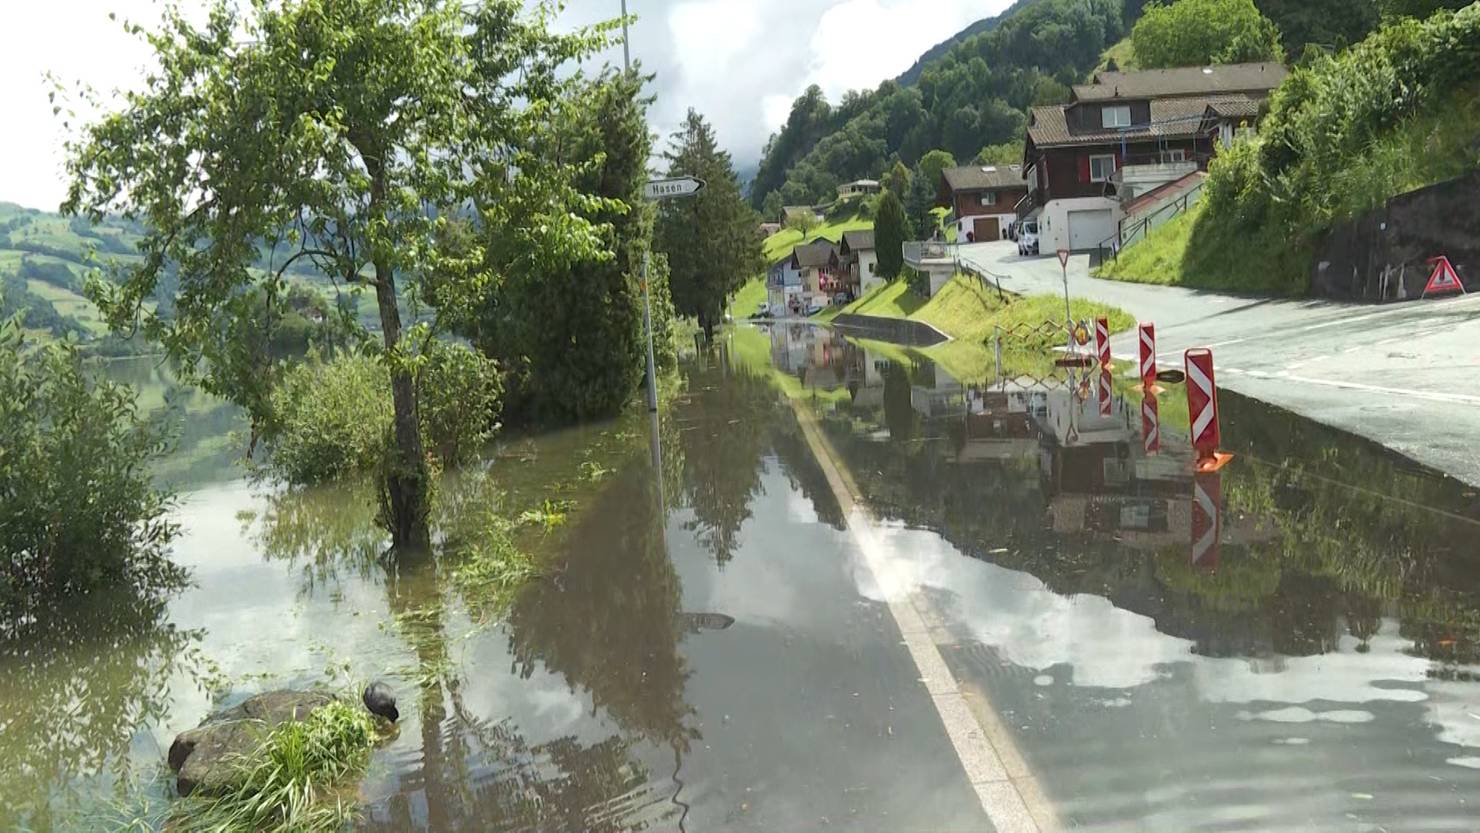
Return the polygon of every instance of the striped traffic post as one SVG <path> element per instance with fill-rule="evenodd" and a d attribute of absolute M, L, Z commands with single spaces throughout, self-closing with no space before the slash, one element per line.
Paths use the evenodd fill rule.
<path fill-rule="evenodd" d="M 1195 474 L 1193 485 L 1191 536 L 1192 543 L 1191 560 L 1194 567 L 1206 570 L 1215 570 L 1219 564 L 1221 531 L 1221 474 L 1213 472 Z"/>
<path fill-rule="evenodd" d="M 1142 424 L 1145 453 L 1150 457 L 1159 454 L 1161 445 L 1159 413 L 1159 403 L 1155 396 L 1149 393 L 1143 398 L 1142 409 Z"/>
<path fill-rule="evenodd" d="M 1232 456 L 1220 453 L 1221 431 L 1212 351 L 1204 348 L 1194 348 L 1186 351 L 1184 358 L 1192 444 L 1197 454 L 1196 470 L 1201 471 L 1215 471 L 1222 467 Z"/>
<path fill-rule="evenodd" d="M 1140 376 L 1145 387 L 1155 384 L 1157 374 L 1156 338 L 1154 324 L 1140 324 L 1139 331 L 1140 353 Z"/>
<path fill-rule="evenodd" d="M 1111 365 L 1110 332 L 1108 318 L 1096 318 L 1095 329 L 1096 347 L 1101 367 L 1107 371 Z"/>
<path fill-rule="evenodd" d="M 1100 373 L 1098 395 L 1099 412 L 1101 417 L 1112 417 L 1113 407 L 1112 399 L 1113 395 L 1112 378 L 1109 370 L 1105 369 Z"/>

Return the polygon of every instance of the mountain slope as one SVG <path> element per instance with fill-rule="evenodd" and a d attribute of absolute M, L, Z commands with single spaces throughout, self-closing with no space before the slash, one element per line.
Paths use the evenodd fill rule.
<path fill-rule="evenodd" d="M 978 20 L 951 37 L 928 50 L 920 56 L 913 65 L 896 79 L 899 84 L 907 86 L 916 84 L 927 65 L 943 57 L 955 46 L 979 34 L 992 30 L 1003 20 L 1017 13 L 1027 6 L 1040 0 L 1018 0 L 1013 5 L 996 16 Z"/>
<path fill-rule="evenodd" d="M 755 206 L 770 210 L 782 204 L 808 204 L 831 196 L 838 184 L 855 178 L 879 176 L 895 158 L 911 166 L 930 149 L 943 148 L 959 159 L 971 159 L 983 146 L 1017 140 L 1022 134 L 1029 106 L 1066 100 L 1069 87 L 1100 62 L 1102 52 L 1128 34 L 1127 9 L 1138 15 L 1142 0 L 1022 0 L 1005 14 L 981 25 L 983 30 L 950 41 L 941 55 L 921 62 L 914 85 L 888 80 L 875 91 L 849 92 L 835 108 L 813 87 L 797 100 L 786 124 L 769 143 L 750 195 Z"/>

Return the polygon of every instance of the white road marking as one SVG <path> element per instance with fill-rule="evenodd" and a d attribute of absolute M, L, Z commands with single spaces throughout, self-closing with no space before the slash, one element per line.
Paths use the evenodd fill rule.
<path fill-rule="evenodd" d="M 986 815 L 998 833 L 1056 833 L 1060 828 L 1057 817 L 1012 739 L 998 724 L 985 729 L 965 700 L 965 694 L 949 670 L 926 623 L 940 619 L 927 598 L 917 593 L 893 594 L 886 602 L 966 775 Z M 802 402 L 790 401 L 806 439 L 847 519 L 847 529 L 863 557 L 862 568 L 872 574 L 872 584 L 882 586 L 877 577 L 890 574 L 890 565 L 872 529 L 871 518 L 855 497 L 858 493 L 846 469 L 841 468 L 826 437 L 818 430 L 815 419 Z M 985 714 L 995 716 L 995 710 L 980 688 L 971 692 Z"/>

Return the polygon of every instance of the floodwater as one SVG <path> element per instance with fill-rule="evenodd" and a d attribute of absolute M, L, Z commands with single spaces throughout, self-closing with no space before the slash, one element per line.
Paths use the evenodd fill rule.
<path fill-rule="evenodd" d="M 376 755 L 362 789 L 362 831 L 814 831 L 975 831 L 992 829 L 887 602 L 908 595 L 934 612 L 930 637 L 977 711 L 1009 735 L 1060 828 L 1095 830 L 1480 830 L 1480 497 L 1363 442 L 1227 393 L 1222 397 L 1224 446 L 1238 456 L 1217 478 L 1193 478 L 1180 387 L 1157 401 L 1159 445 L 1148 449 L 1141 398 L 1118 383 L 1105 412 L 1093 388 L 1062 376 L 958 380 L 913 352 L 858 345 L 811 326 L 728 332 L 715 352 L 687 361 L 684 386 L 656 426 L 641 414 L 606 425 L 502 441 L 486 463 L 444 485 L 458 512 L 540 510 L 566 520 L 521 526 L 518 541 L 542 557 L 547 575 L 506 605 L 458 587 L 439 564 L 390 560 L 363 491 L 350 487 L 284 492 L 244 480 L 234 462 L 242 426 L 232 410 L 176 388 L 153 366 L 134 362 L 109 370 L 185 414 L 186 435 L 161 476 L 182 486 L 177 559 L 192 569 L 193 585 L 164 601 L 96 600 L 57 615 L 22 643 L 0 644 L 0 830 L 94 829 L 165 793 L 159 766 L 171 738 L 215 707 L 266 689 L 384 679 L 399 693 L 403 722 Z M 817 421 L 868 512 L 846 516 L 783 391 Z M 868 523 L 889 581 L 874 579 L 846 525 Z"/>

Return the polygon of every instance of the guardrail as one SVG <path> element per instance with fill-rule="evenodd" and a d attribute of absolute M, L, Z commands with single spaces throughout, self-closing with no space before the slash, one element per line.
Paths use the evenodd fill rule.
<path fill-rule="evenodd" d="M 1101 262 L 1107 259 L 1117 260 L 1121 252 L 1146 238 L 1150 232 L 1189 210 L 1201 200 L 1207 180 L 1203 180 L 1179 195 L 1167 201 L 1145 216 L 1130 220 L 1122 220 L 1117 232 L 1099 243 L 1096 248 Z"/>

